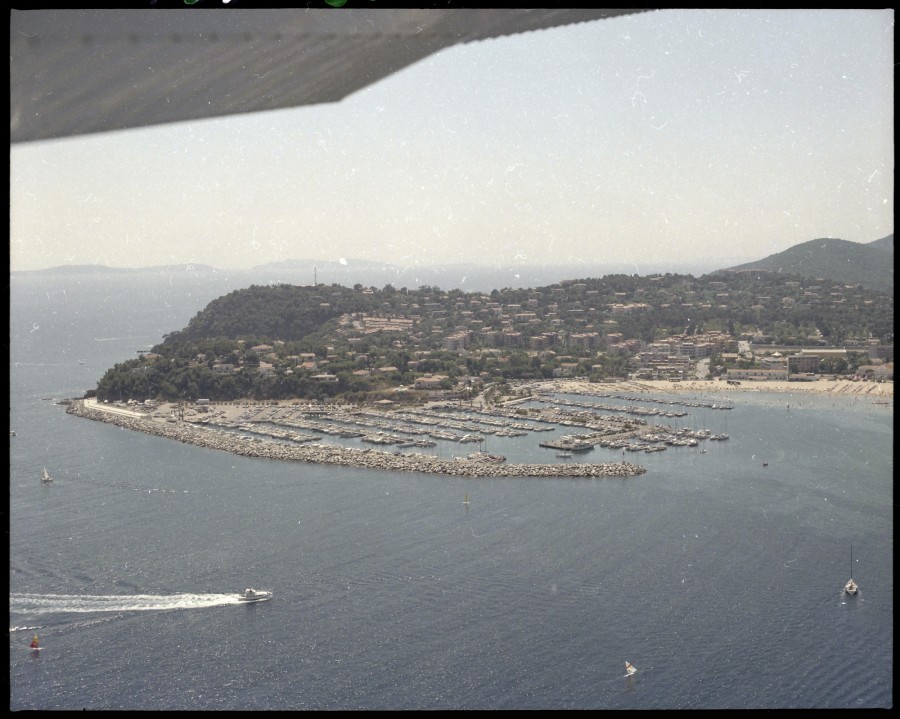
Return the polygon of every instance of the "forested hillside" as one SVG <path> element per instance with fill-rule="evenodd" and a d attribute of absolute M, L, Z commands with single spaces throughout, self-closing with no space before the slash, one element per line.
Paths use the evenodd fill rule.
<path fill-rule="evenodd" d="M 193 318 L 185 329 L 168 334 L 165 342 L 168 346 L 210 338 L 222 337 L 236 339 L 251 337 L 276 338 L 288 341 L 302 339 L 315 332 L 325 323 L 345 313 L 373 310 L 372 296 L 348 288 L 316 286 L 275 285 L 271 286 L 252 286 L 246 289 L 234 291 L 213 301 Z"/>
<path fill-rule="evenodd" d="M 760 260 L 736 266 L 722 272 L 758 269 L 785 274 L 796 274 L 804 277 L 829 279 L 837 282 L 859 284 L 871 289 L 893 293 L 893 234 L 870 243 L 859 243 L 838 239 L 825 238 L 808 241 Z"/>

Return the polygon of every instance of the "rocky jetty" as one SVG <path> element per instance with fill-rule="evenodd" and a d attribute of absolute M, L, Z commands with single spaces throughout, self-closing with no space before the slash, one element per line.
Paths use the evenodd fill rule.
<path fill-rule="evenodd" d="M 237 441 L 234 434 L 208 427 L 184 422 L 156 421 L 149 417 L 140 417 L 87 406 L 84 400 L 73 400 L 65 410 L 69 414 L 201 447 L 229 452 L 242 456 L 275 460 L 327 464 L 394 471 L 417 472 L 470 477 L 616 477 L 640 475 L 646 472 L 646 468 L 627 462 L 616 462 L 597 464 L 576 463 L 562 464 L 498 464 L 463 458 L 444 459 L 418 454 L 411 454 L 319 444 L 306 444 L 299 446 L 252 440 Z"/>

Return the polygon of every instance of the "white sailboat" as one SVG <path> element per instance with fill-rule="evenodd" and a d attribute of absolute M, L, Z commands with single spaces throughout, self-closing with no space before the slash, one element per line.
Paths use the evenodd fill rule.
<path fill-rule="evenodd" d="M 851 544 L 850 553 L 850 577 L 844 586 L 844 590 L 847 594 L 851 595 L 855 595 L 858 590 L 858 585 L 852 577 L 853 569 L 852 546 Z"/>
<path fill-rule="evenodd" d="M 634 675 L 637 671 L 636 667 L 627 661 L 625 662 L 626 672 L 626 677 Z"/>
<path fill-rule="evenodd" d="M 51 482 L 52 478 L 49 474 L 46 468 L 44 466 L 43 471 L 42 482 Z"/>

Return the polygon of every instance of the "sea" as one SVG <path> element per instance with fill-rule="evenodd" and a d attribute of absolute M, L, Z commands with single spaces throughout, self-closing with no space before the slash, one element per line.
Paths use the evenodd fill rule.
<path fill-rule="evenodd" d="M 291 463 L 237 457 L 66 415 L 58 400 L 83 396 L 113 364 L 135 357 L 233 287 L 223 277 L 157 272 L 137 275 L 12 276 L 10 281 L 9 690 L 10 710 L 57 710 L 872 709 L 893 707 L 893 408 L 866 397 L 754 392 L 667 396 L 670 400 L 732 407 L 685 406 L 687 415 L 653 421 L 729 434 L 730 439 L 626 458 L 647 468 L 641 476 L 622 478 L 468 478 Z M 486 450 L 516 461 L 562 461 L 537 445 L 544 433 L 491 438 Z M 271 602 L 239 603 L 237 593 L 250 586 L 275 592 Z M 598 448 L 567 461 L 618 461 L 622 450 Z M 635 400 L 562 396 L 575 401 L 635 404 Z M 841 591 L 851 572 L 861 590 L 851 598 Z M 28 648 L 36 632 L 42 649 Z M 626 660 L 638 671 L 626 678 Z M 54 481 L 40 481 L 45 466 Z"/>

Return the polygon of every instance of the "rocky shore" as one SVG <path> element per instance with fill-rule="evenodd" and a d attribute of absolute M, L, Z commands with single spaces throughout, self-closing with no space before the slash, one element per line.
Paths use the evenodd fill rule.
<path fill-rule="evenodd" d="M 87 405 L 84 400 L 73 400 L 68 403 L 66 413 L 205 448 L 229 452 L 241 456 L 276 460 L 338 465 L 382 470 L 429 473 L 469 477 L 610 477 L 636 476 L 646 472 L 645 468 L 628 462 L 547 464 L 495 464 L 469 459 L 441 459 L 420 454 L 399 453 L 319 444 L 295 446 L 270 442 L 236 442 L 233 434 L 208 427 L 184 422 L 161 422 L 129 412 L 118 412 Z"/>

